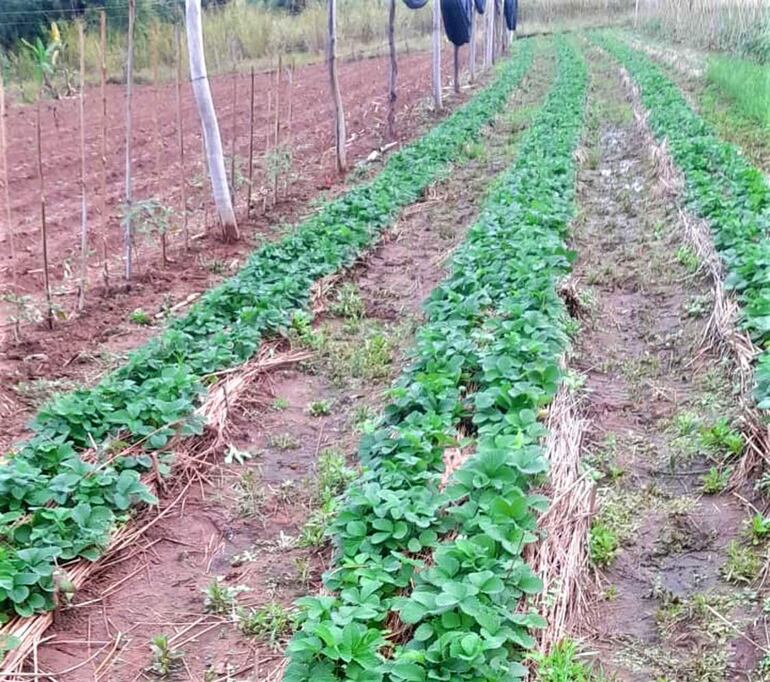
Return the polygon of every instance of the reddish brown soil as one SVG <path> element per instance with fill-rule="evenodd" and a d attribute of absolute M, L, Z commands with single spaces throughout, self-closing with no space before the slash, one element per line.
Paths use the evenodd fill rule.
<path fill-rule="evenodd" d="M 116 362 L 115 354 L 134 348 L 157 330 L 137 327 L 126 320 L 130 312 L 140 307 L 154 317 L 163 307 L 184 301 L 192 293 L 199 293 L 233 271 L 256 244 L 275 235 L 276 227 L 294 221 L 309 210 L 308 202 L 323 192 L 334 195 L 346 187 L 334 170 L 332 127 L 325 66 L 318 64 L 297 69 L 291 98 L 283 79 L 281 140 L 292 140 L 294 164 L 286 198 L 263 213 L 261 197 L 267 193 L 262 160 L 267 137 L 274 135 L 275 97 L 268 97 L 272 74 L 257 73 L 255 113 L 255 191 L 257 210 L 245 216 L 246 188 L 242 186 L 236 198 L 244 240 L 234 245 L 223 245 L 214 234 L 204 234 L 204 223 L 212 223 L 207 180 L 202 166 L 200 132 L 189 83 L 184 86 L 183 100 L 187 186 L 191 233 L 203 235 L 185 255 L 179 229 L 169 239 L 172 264 L 161 269 L 158 244 L 148 236 L 137 236 L 136 278 L 129 291 L 122 284 L 120 205 L 123 189 L 125 138 L 122 85 L 108 86 L 109 143 L 107 197 L 109 263 L 113 287 L 108 294 L 101 285 L 100 100 L 98 89 L 89 90 L 86 105 L 88 206 L 91 232 L 87 307 L 82 314 L 74 316 L 80 216 L 78 126 L 78 103 L 74 99 L 44 102 L 42 118 L 50 262 L 55 306 L 67 318 L 57 321 L 52 333 L 39 324 L 25 324 L 21 344 L 14 343 L 9 320 L 14 309 L 7 303 L 0 304 L 5 321 L 0 360 L 0 447 L 5 448 L 22 434 L 35 403 L 15 389 L 36 380 L 90 380 Z M 134 199 L 157 197 L 170 206 L 180 206 L 180 168 L 178 160 L 175 86 L 136 86 L 134 110 Z M 18 293 L 34 297 L 36 310 L 43 311 L 38 179 L 36 170 L 34 108 L 11 106 L 8 116 L 10 187 L 17 255 Z M 383 144 L 386 106 L 387 61 L 382 57 L 340 64 L 340 76 L 348 120 L 348 154 L 351 164 L 359 163 Z M 408 141 L 437 120 L 424 100 L 431 84 L 429 58 L 424 52 L 402 56 L 399 62 L 398 141 Z M 232 75 L 212 79 L 226 154 L 230 152 L 233 127 Z M 247 162 L 249 143 L 249 75 L 238 76 L 236 154 Z M 0 259 L 0 293 L 12 292 L 12 264 L 6 239 Z M 466 97 L 449 97 L 447 111 Z M 288 121 L 289 99 L 293 113 L 290 132 Z"/>
<path fill-rule="evenodd" d="M 260 455 L 243 466 L 215 463 L 202 471 L 206 479 L 192 486 L 182 502 L 143 539 L 147 550 L 101 571 L 75 599 L 75 608 L 63 610 L 48 633 L 50 639 L 39 651 L 39 666 L 63 682 L 98 679 L 126 682 L 145 678 L 143 672 L 151 663 L 149 639 L 159 633 L 182 633 L 172 644 L 185 654 L 172 679 L 200 680 L 208 670 L 212 679 L 225 680 L 229 665 L 236 679 L 264 681 L 280 670 L 282 646 L 271 648 L 264 638 L 246 637 L 226 618 L 203 613 L 203 589 L 219 574 L 228 586 L 245 585 L 251 589 L 238 597 L 241 605 L 263 605 L 272 600 L 289 607 L 297 596 L 317 592 L 329 551 L 280 547 L 281 535 L 297 536 L 308 515 L 307 492 L 319 452 L 330 446 L 352 458 L 358 436 L 354 424 L 363 408 L 376 411 L 382 400 L 382 391 L 403 364 L 412 321 L 419 317 L 421 304 L 444 274 L 444 264 L 479 210 L 487 184 L 513 157 L 512 137 L 527 125 L 527 116 L 513 119 L 500 119 L 483 141 L 488 152 L 459 165 L 451 177 L 431 188 L 422 200 L 406 210 L 395 227 L 347 276 L 359 289 L 366 313 L 358 329 L 381 328 L 395 346 L 388 375 L 366 380 L 332 371 L 323 353 L 306 367 L 274 372 L 252 388 L 235 409 L 228 440 L 239 449 Z M 541 98 L 553 69 L 550 59 L 539 59 L 511 104 L 524 109 Z M 245 516 L 237 504 L 236 489 L 255 474 L 266 497 L 255 516 Z M 346 330 L 346 322 L 326 315 L 316 322 L 343 339 L 350 333 L 348 344 L 355 346 L 361 338 Z M 328 416 L 312 417 L 307 413 L 310 403 L 327 399 L 332 408 Z M 233 556 L 249 549 L 254 555 L 241 565 L 233 565 Z M 97 654 L 93 660 L 69 674 L 56 674 Z M 118 632 L 125 633 L 112 658 L 108 655 Z M 271 407 L 278 396 L 289 405 L 281 412 Z M 277 446 L 284 434 L 291 434 L 292 447 Z M 174 499 L 175 493 L 164 495 L 164 505 Z"/>

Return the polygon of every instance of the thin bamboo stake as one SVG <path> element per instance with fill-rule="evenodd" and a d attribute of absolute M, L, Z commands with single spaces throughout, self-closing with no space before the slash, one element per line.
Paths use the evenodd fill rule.
<path fill-rule="evenodd" d="M 274 131 L 275 129 L 275 144 L 276 150 L 280 145 L 280 121 L 281 99 L 282 71 L 282 54 L 279 52 L 278 59 L 278 65 L 276 73 L 276 94 L 275 101 L 276 103 Z"/>
<path fill-rule="evenodd" d="M 290 163 L 293 156 L 293 122 L 294 100 L 293 90 L 294 76 L 294 72 L 295 66 L 293 60 L 289 69 L 287 69 L 288 105 L 287 139 L 286 148 L 286 152 Z M 290 166 L 287 166 L 286 172 L 284 176 L 283 189 L 283 197 L 286 198 L 288 194 L 289 178 L 289 174 Z"/>
<path fill-rule="evenodd" d="M 85 294 L 87 283 L 88 233 L 87 214 L 86 185 L 85 177 L 86 169 L 85 134 L 85 97 L 84 93 L 85 51 L 85 41 L 84 22 L 79 19 L 78 24 L 79 48 L 80 57 L 79 64 L 80 71 L 79 90 L 79 116 L 80 138 L 80 183 L 81 199 L 80 264 L 80 280 L 78 290 L 77 307 L 78 311 L 83 311 L 85 304 Z"/>
<path fill-rule="evenodd" d="M 395 116 L 397 96 L 396 90 L 398 69 L 395 36 L 396 0 L 390 0 L 389 11 L 388 32 L 388 36 L 390 60 L 389 81 L 388 104 L 387 130 L 386 137 L 389 142 L 393 140 L 395 136 Z"/>
<path fill-rule="evenodd" d="M 102 274 L 105 291 L 109 291 L 108 235 L 107 204 L 107 98 L 106 93 L 107 71 L 106 57 L 107 43 L 107 18 L 105 10 L 100 10 L 100 16 L 101 80 L 100 84 L 102 109 L 101 114 L 102 129 L 101 134 L 101 221 L 102 243 Z"/>
<path fill-rule="evenodd" d="M 176 71 L 176 93 L 177 115 L 177 138 L 179 153 L 180 177 L 180 198 L 182 221 L 182 226 L 185 252 L 189 252 L 190 244 L 188 215 L 187 208 L 186 181 L 184 135 L 182 101 L 182 62 L 181 39 L 181 27 L 179 21 L 175 25 L 175 49 Z"/>
<path fill-rule="evenodd" d="M 53 329 L 53 311 L 49 270 L 46 212 L 46 193 L 43 164 L 41 122 L 41 106 L 42 84 L 37 98 L 36 119 L 37 160 L 38 166 L 41 218 L 41 233 L 45 297 L 46 301 L 46 317 L 48 329 Z"/>
<path fill-rule="evenodd" d="M 328 0 L 328 65 L 331 89 L 334 106 L 335 118 L 335 140 L 337 169 L 339 173 L 344 173 L 347 168 L 346 145 L 347 135 L 346 130 L 345 117 L 336 66 L 336 0 Z"/>
<path fill-rule="evenodd" d="M 2 68 L 0 68 L 0 159 L 2 174 L 1 178 L 3 189 L 5 207 L 6 229 L 7 238 L 9 243 L 9 253 L 11 260 L 12 295 L 14 296 L 18 314 L 21 307 L 19 298 L 18 283 L 18 268 L 15 245 L 15 240 L 10 199 L 9 179 L 7 157 L 7 145 L 5 95 Z M 14 323 L 14 333 L 16 341 L 20 341 L 20 331 L 21 315 L 17 314 Z"/>
<path fill-rule="evenodd" d="M 460 84 L 459 80 L 460 76 L 460 48 L 458 45 L 454 45 L 454 73 L 453 77 L 454 91 L 458 95 L 460 92 Z"/>
<path fill-rule="evenodd" d="M 477 15 L 475 3 L 471 2 L 471 31 L 469 53 L 469 79 L 471 83 L 475 83 L 476 75 L 477 47 Z"/>
<path fill-rule="evenodd" d="M 247 201 L 247 216 L 250 215 L 252 203 L 253 181 L 254 147 L 254 120 L 255 98 L 255 71 L 252 64 L 250 75 L 250 102 L 249 133 L 249 150 Z"/>
<path fill-rule="evenodd" d="M 124 274 L 126 282 L 130 285 L 132 277 L 132 249 L 133 243 L 132 214 L 132 161 L 131 157 L 132 135 L 132 103 L 134 48 L 134 28 L 136 4 L 136 0 L 128 0 L 128 45 L 126 78 L 127 82 L 126 99 L 126 137 L 125 166 L 124 249 Z"/>
<path fill-rule="evenodd" d="M 163 165 L 163 140 L 158 115 L 161 105 L 159 98 L 158 55 L 157 41 L 158 37 L 158 26 L 154 23 L 150 30 L 150 45 L 152 76 L 153 94 L 154 103 L 153 110 L 153 120 L 156 137 L 156 172 L 159 182 L 159 191 L 163 185 L 162 175 Z M 161 231 L 159 237 L 161 248 L 161 257 L 162 267 L 165 267 L 169 261 L 167 254 L 167 237 L 165 231 Z"/>
<path fill-rule="evenodd" d="M 237 98 L 238 92 L 237 83 L 238 75 L 234 65 L 232 80 L 232 118 L 231 141 L 231 158 L 230 179 L 231 193 L 233 197 L 233 203 L 236 204 L 236 153 L 237 131 Z"/>

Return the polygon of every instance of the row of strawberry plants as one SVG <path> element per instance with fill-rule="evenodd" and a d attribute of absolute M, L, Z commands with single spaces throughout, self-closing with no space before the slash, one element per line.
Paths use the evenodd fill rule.
<path fill-rule="evenodd" d="M 173 435 L 198 433 L 200 425 L 189 419 L 213 372 L 237 365 L 250 358 L 266 335 L 281 333 L 307 305 L 312 285 L 320 278 L 349 265 L 392 222 L 400 209 L 416 201 L 425 188 L 450 170 L 452 162 L 460 157 L 462 150 L 501 109 L 530 66 L 533 52 L 532 41 L 522 41 L 514 58 L 502 66 L 493 83 L 423 137 L 390 157 L 382 171 L 371 181 L 355 188 L 325 206 L 284 239 L 256 250 L 240 273 L 206 294 L 188 314 L 172 323 L 162 335 L 131 355 L 126 364 L 93 388 L 58 396 L 38 413 L 32 425 L 36 435 L 7 456 L 0 470 L 0 620 L 53 608 L 54 566 L 78 556 L 93 560 L 103 552 L 115 524 L 123 521 L 131 507 L 139 501 L 152 502 L 154 498 L 140 481 L 140 472 L 150 466 L 149 456 L 113 457 L 127 442 L 142 443 L 148 451 L 161 451 Z M 97 446 L 97 461 L 83 461 L 78 452 Z"/>
<path fill-rule="evenodd" d="M 454 257 L 448 278 L 433 292 L 426 306 L 426 321 L 418 332 L 413 361 L 391 392 L 391 400 L 377 429 L 363 438 L 359 454 L 365 471 L 345 496 L 330 532 L 336 548 L 332 567 L 323 578 L 329 594 L 299 599 L 302 624 L 287 648 L 291 659 L 284 678 L 287 682 L 354 680 L 374 682 L 412 680 L 510 680 L 527 675 L 520 661 L 534 641 L 529 630 L 542 625 L 542 618 L 526 609 L 526 596 L 541 590 L 541 582 L 521 558 L 525 545 L 536 538 L 536 515 L 547 501 L 531 491 L 547 470 L 540 444 L 544 431 L 537 414 L 553 397 L 560 381 L 559 358 L 565 352 L 564 307 L 556 291 L 556 282 L 568 272 L 572 257 L 564 242 L 574 210 L 575 150 L 582 126 L 587 80 L 583 58 L 571 44 L 559 40 L 557 81 L 521 142 L 517 162 L 493 185 L 479 219 Z M 447 449 L 472 453 L 456 472 L 444 471 Z"/>
<path fill-rule="evenodd" d="M 760 409 L 770 409 L 770 302 L 770 185 L 760 171 L 750 165 L 735 146 L 720 139 L 713 129 L 689 106 L 679 89 L 652 60 L 610 35 L 596 33 L 594 40 L 619 60 L 639 87 L 643 104 L 649 113 L 649 123 L 654 136 L 661 141 L 666 139 L 674 162 L 684 175 L 687 201 L 694 211 L 709 222 L 716 247 L 727 268 L 726 286 L 736 292 L 742 309 L 742 324 L 762 352 L 757 361 L 755 395 Z"/>

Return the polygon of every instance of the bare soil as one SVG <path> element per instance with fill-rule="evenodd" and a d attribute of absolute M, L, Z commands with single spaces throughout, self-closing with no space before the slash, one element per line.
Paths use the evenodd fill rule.
<path fill-rule="evenodd" d="M 266 175 L 264 153 L 275 145 L 276 96 L 272 73 L 255 74 L 255 208 L 246 216 L 246 185 L 239 185 L 236 200 L 243 240 L 235 245 L 222 244 L 216 233 L 201 152 L 200 129 L 189 83 L 183 89 L 183 125 L 186 142 L 186 184 L 190 229 L 195 238 L 189 253 L 184 253 L 179 213 L 169 238 L 170 264 L 162 267 L 157 237 L 136 235 L 136 278 L 129 289 L 122 284 L 120 204 L 122 200 L 125 145 L 123 86 L 108 85 L 107 232 L 101 230 L 101 102 L 98 89 L 88 91 L 86 100 L 88 208 L 91 234 L 87 304 L 84 313 L 74 314 L 78 272 L 80 210 L 78 130 L 78 103 L 74 98 L 43 103 L 44 174 L 47 187 L 48 246 L 55 308 L 62 315 L 51 332 L 41 323 L 24 322 L 20 344 L 13 338 L 11 318 L 17 312 L 9 302 L 0 302 L 4 322 L 0 330 L 0 449 L 5 449 L 25 432 L 25 424 L 41 400 L 76 383 L 88 383 L 120 362 L 124 354 L 158 332 L 157 326 L 143 327 L 129 322 L 129 313 L 139 308 L 154 317 L 200 293 L 234 272 L 256 245 L 280 235 L 285 227 L 313 209 L 313 201 L 333 196 L 380 167 L 380 160 L 366 164 L 367 157 L 385 143 L 387 63 L 384 57 L 340 64 L 340 76 L 348 120 L 348 157 L 356 168 L 345 178 L 336 175 L 333 153 L 332 122 L 324 64 L 311 65 L 296 69 L 290 94 L 285 74 L 280 99 L 280 142 L 290 147 L 293 161 L 285 192 L 281 181 L 277 205 L 272 205 L 271 182 Z M 10 191 L 17 255 L 18 294 L 31 297 L 22 314 L 30 318 L 41 315 L 43 282 L 39 218 L 39 181 L 36 168 L 34 106 L 11 106 L 8 115 Z M 179 210 L 181 177 L 177 144 L 175 85 L 136 86 L 134 109 L 134 200 L 153 198 Z M 469 87 L 459 96 L 448 93 L 444 113 L 434 114 L 425 99 L 430 87 L 430 58 L 424 52 L 400 56 L 396 127 L 398 144 L 414 138 L 468 97 Z M 233 111 L 236 115 L 235 147 L 241 175 L 246 176 L 249 144 L 249 74 L 237 76 L 237 98 L 233 109 L 233 76 L 217 76 L 211 80 L 226 154 L 232 150 Z M 12 262 L 4 230 L 0 263 L 0 294 L 13 292 Z M 103 287 L 101 261 L 102 238 L 107 239 L 110 277 L 110 290 Z"/>
<path fill-rule="evenodd" d="M 740 429 L 740 408 L 736 397 L 735 374 L 729 360 L 704 347 L 711 292 L 710 283 L 686 241 L 676 199 L 663 194 L 644 137 L 638 132 L 615 65 L 592 50 L 592 87 L 585 161 L 579 173 L 580 217 L 574 231 L 575 248 L 580 254 L 575 273 L 593 318 L 579 336 L 571 366 L 586 376 L 584 408 L 591 424 L 585 463 L 597 472 L 597 510 L 591 535 L 596 587 L 591 616 L 585 634 L 601 668 L 617 680 L 750 680 L 766 642 L 761 611 L 763 584 L 759 582 L 763 544 L 752 545 L 745 528 L 756 496 L 752 489 L 706 491 L 704 484 L 711 468 L 729 470 L 731 460 L 725 453 L 706 444 L 705 437 L 721 419 L 732 429 Z M 756 558 L 752 575 L 736 576 L 729 556 L 733 545 Z M 614 549 L 601 546 L 602 532 L 611 532 L 619 545 Z"/>
<path fill-rule="evenodd" d="M 384 400 L 383 391 L 408 359 L 408 348 L 421 315 L 421 304 L 442 277 L 452 250 L 476 217 L 489 184 L 514 158 L 516 137 L 526 128 L 534 105 L 542 99 L 554 72 L 552 48 L 537 54 L 533 68 L 512 98 L 509 112 L 499 117 L 446 178 L 428 189 L 421 201 L 403 213 L 395 228 L 326 295 L 327 311 L 316 320 L 316 356 L 304 365 L 264 375 L 232 409 L 228 432 L 229 446 L 254 455 L 243 463 L 223 464 L 222 456 L 206 465 L 170 513 L 150 530 L 135 553 L 106 559 L 104 567 L 58 616 L 38 654 L 38 667 L 60 682 L 99 679 L 122 682 L 151 678 L 150 638 L 162 632 L 170 636 L 172 648 L 182 652 L 170 680 L 277 680 L 287 633 L 281 633 L 275 641 L 240 633 L 230 614 L 205 613 L 202 593 L 217 575 L 227 587 L 248 587 L 237 599 L 241 608 L 260 607 L 272 602 L 288 609 L 298 596 L 316 593 L 329 558 L 328 546 L 302 548 L 295 543 L 314 508 L 312 493 L 320 455 L 329 448 L 342 453 L 354 467 L 356 444 L 366 421 L 374 416 Z M 330 413 L 312 417 L 311 406 L 326 402 Z M 161 506 L 169 506 L 179 493 L 177 488 L 164 494 Z M 362 317 L 346 314 L 357 305 Z M 370 349 L 386 347 L 385 358 Z M 352 288 L 357 296 L 342 299 Z M 343 309 L 342 300 L 356 304 Z"/>

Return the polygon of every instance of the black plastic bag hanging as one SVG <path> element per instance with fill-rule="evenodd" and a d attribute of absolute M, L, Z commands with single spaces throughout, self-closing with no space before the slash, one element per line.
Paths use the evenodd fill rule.
<path fill-rule="evenodd" d="M 427 4 L 428 0 L 403 0 L 406 6 L 410 9 L 420 9 Z"/>
<path fill-rule="evenodd" d="M 472 0 L 441 0 L 441 11 L 446 34 L 449 41 L 458 47 L 462 45 L 466 44 L 470 41 L 471 25 Z"/>
<path fill-rule="evenodd" d="M 517 18 L 518 0 L 505 0 L 504 5 L 504 12 L 507 28 L 512 31 L 516 31 L 517 25 Z"/>
<path fill-rule="evenodd" d="M 486 0 L 474 0 L 475 4 L 476 10 L 478 13 L 483 15 L 485 10 L 486 4 Z"/>

